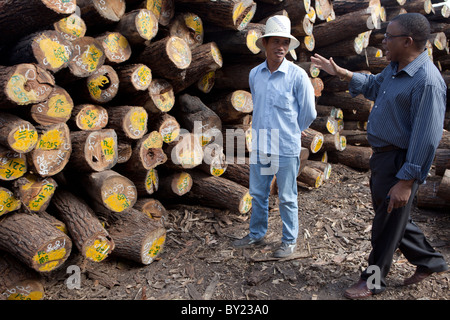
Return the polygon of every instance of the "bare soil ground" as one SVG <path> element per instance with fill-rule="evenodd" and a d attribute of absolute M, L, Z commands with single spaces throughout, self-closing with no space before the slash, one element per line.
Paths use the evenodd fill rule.
<path fill-rule="evenodd" d="M 272 198 L 268 232 L 265 245 L 250 249 L 234 249 L 231 241 L 248 233 L 249 216 L 241 216 L 228 212 L 204 207 L 180 205 L 170 208 L 166 223 L 168 232 L 164 251 L 158 260 L 147 266 L 112 257 L 98 264 L 85 263 L 75 251 L 66 265 L 74 264 L 80 266 L 82 272 L 81 289 L 68 289 L 65 282 L 69 275 L 63 267 L 45 278 L 45 300 L 269 300 L 344 300 L 343 291 L 358 279 L 360 271 L 367 266 L 367 258 L 371 248 L 370 239 L 373 214 L 368 183 L 370 173 L 357 171 L 335 163 L 330 179 L 319 189 L 299 189 L 299 203 L 300 233 L 296 258 L 283 261 L 271 259 L 272 252 L 280 244 L 281 226 L 276 197 Z M 450 276 L 448 272 L 432 276 L 417 285 L 402 286 L 402 280 L 412 274 L 415 269 L 399 251 L 394 259 L 388 279 L 388 289 L 382 294 L 373 296 L 368 300 L 449 300 Z M 450 212 L 423 210 L 414 207 L 413 218 L 422 229 L 435 249 L 440 252 L 450 261 Z"/>

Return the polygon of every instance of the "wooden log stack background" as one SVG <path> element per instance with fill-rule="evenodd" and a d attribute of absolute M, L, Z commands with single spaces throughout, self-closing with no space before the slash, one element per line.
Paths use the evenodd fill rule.
<path fill-rule="evenodd" d="M 309 188 L 318 188 L 330 177 L 333 163 L 339 163 L 361 170 L 367 170 L 371 152 L 365 133 L 367 119 L 373 104 L 363 97 L 351 98 L 347 90 L 348 84 L 320 72 L 311 65 L 310 56 L 316 52 L 327 57 L 333 56 L 340 65 L 354 71 L 379 73 L 387 64 L 380 46 L 389 20 L 404 12 L 421 12 L 429 18 L 433 31 L 429 44 L 429 54 L 442 73 L 447 85 L 450 81 L 449 58 L 449 5 L 432 6 L 439 1 L 421 0 L 216 0 L 19 0 L 0 2 L 0 272 L 6 276 L 0 280 L 0 297 L 12 299 L 41 299 L 44 293 L 38 275 L 52 271 L 63 265 L 74 249 L 87 260 L 98 264 L 112 254 L 147 265 L 156 259 L 164 247 L 166 232 L 164 226 L 165 204 L 173 202 L 197 203 L 247 215 L 251 210 L 251 198 L 248 192 L 249 154 L 251 150 L 251 120 L 253 106 L 248 84 L 249 70 L 264 60 L 264 55 L 255 45 L 255 41 L 264 31 L 266 19 L 275 14 L 287 14 L 292 22 L 292 32 L 303 44 L 287 57 L 307 71 L 315 89 L 318 117 L 304 133 L 298 185 Z M 420 188 L 418 206 L 450 208 L 450 109 L 447 104 L 444 136 L 438 150 L 429 183 Z M 271 193 L 276 194 L 275 182 Z"/>

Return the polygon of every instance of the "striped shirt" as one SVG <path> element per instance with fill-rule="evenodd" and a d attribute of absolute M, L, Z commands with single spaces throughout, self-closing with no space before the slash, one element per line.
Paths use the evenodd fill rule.
<path fill-rule="evenodd" d="M 299 156 L 301 149 L 301 132 L 307 128 L 316 117 L 314 89 L 306 72 L 301 68 L 288 60 L 284 59 L 278 69 L 272 73 L 269 70 L 266 61 L 252 69 L 249 75 L 249 83 L 253 101 L 252 132 L 252 152 L 257 150 L 265 154 L 270 154 L 291 157 Z"/>
<path fill-rule="evenodd" d="M 445 110 L 446 106 L 446 92 L 447 88 L 441 74 L 429 58 L 426 50 L 413 61 L 397 73 L 398 63 L 392 61 L 379 75 L 371 75 L 355 73 L 350 83 L 349 90 L 353 97 L 361 93 L 368 99 L 374 101 L 374 105 L 368 119 L 367 128 L 368 141 L 374 147 L 380 147 L 391 145 L 407 150 L 406 162 L 396 175 L 397 179 L 406 180 L 416 179 L 420 184 L 424 182 L 431 166 L 436 149 L 442 137 Z"/>

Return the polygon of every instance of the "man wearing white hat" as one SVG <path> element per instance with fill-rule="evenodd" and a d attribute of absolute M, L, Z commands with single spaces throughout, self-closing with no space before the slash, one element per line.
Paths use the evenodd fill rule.
<path fill-rule="evenodd" d="M 275 251 L 274 256 L 278 258 L 288 257 L 295 251 L 298 234 L 298 211 L 297 184 L 296 180 L 300 164 L 301 132 L 307 128 L 316 117 L 314 90 L 308 76 L 304 70 L 286 59 L 286 54 L 300 45 L 299 41 L 290 34 L 291 26 L 290 19 L 284 16 L 279 15 L 269 18 L 266 24 L 265 34 L 257 40 L 256 45 L 266 52 L 266 61 L 251 70 L 249 77 L 249 83 L 253 101 L 252 136 L 252 152 L 250 158 L 250 194 L 252 198 L 252 211 L 248 235 L 241 239 L 234 242 L 234 246 L 240 248 L 261 244 L 268 228 L 268 203 L 271 181 L 276 174 L 279 198 L 280 215 L 283 223 L 281 245 L 279 249 Z"/>

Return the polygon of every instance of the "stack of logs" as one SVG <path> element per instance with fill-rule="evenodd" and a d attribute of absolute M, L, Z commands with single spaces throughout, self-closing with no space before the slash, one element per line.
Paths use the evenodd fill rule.
<path fill-rule="evenodd" d="M 88 261 L 98 263 L 113 255 L 148 265 L 157 258 L 164 247 L 166 232 L 164 227 L 165 205 L 176 201 L 201 204 L 247 215 L 251 209 L 251 198 L 248 192 L 249 156 L 251 149 L 251 118 L 253 107 L 248 85 L 249 70 L 264 60 L 264 54 L 255 45 L 256 39 L 263 33 L 266 19 L 275 14 L 287 14 L 292 22 L 292 32 L 302 43 L 300 48 L 290 53 L 289 59 L 307 71 L 315 89 L 318 117 L 304 133 L 298 182 L 302 186 L 317 188 L 330 176 L 332 162 L 337 162 L 366 171 L 371 153 L 364 130 L 372 104 L 361 96 L 351 100 L 347 91 L 348 84 L 318 72 L 310 63 L 310 57 L 314 52 L 334 57 L 339 64 L 351 70 L 378 73 L 388 64 L 380 49 L 382 36 L 390 19 L 404 11 L 425 13 L 432 23 L 433 37 L 428 50 L 449 84 L 449 78 L 447 6 L 433 8 L 429 0 L 408 1 L 380 0 L 223 0 L 219 1 L 205 0 L 18 0 L 0 2 L 0 224 L 0 275 L 0 293 L 2 298 L 19 299 L 38 299 L 43 297 L 43 285 L 35 279 L 64 265 L 74 248 Z M 449 139 L 436 155 L 436 176 L 443 175 L 440 194 L 449 195 Z M 446 112 L 446 130 L 450 126 Z M 276 194 L 275 180 L 272 189 Z"/>

